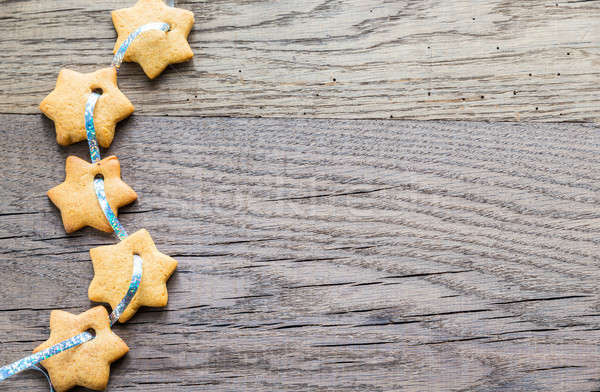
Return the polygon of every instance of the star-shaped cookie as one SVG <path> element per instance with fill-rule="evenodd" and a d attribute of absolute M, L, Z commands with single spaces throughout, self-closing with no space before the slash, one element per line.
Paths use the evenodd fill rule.
<path fill-rule="evenodd" d="M 194 17 L 191 11 L 167 6 L 163 0 L 139 0 L 133 7 L 112 11 L 113 23 L 118 35 L 114 50 L 114 54 L 128 36 L 140 26 L 153 22 L 165 22 L 171 27 L 167 33 L 157 30 L 150 30 L 138 36 L 127 50 L 124 57 L 125 62 L 135 62 L 140 64 L 147 76 L 152 79 L 159 75 L 169 64 L 187 61 L 193 57 L 193 53 L 187 41 L 188 36 L 194 23 Z"/>
<path fill-rule="evenodd" d="M 112 232 L 112 229 L 101 208 L 95 192 L 93 181 L 98 174 L 103 175 L 106 198 L 116 216 L 119 208 L 137 200 L 137 193 L 120 179 L 120 165 L 117 157 L 113 156 L 108 157 L 96 163 L 91 164 L 75 156 L 69 156 L 66 161 L 66 177 L 65 181 L 47 192 L 49 199 L 60 209 L 64 228 L 68 234 L 86 226 L 90 226 L 106 232 Z"/>
<path fill-rule="evenodd" d="M 143 229 L 131 235 L 116 245 L 100 246 L 90 250 L 94 273 L 94 277 L 89 287 L 88 292 L 89 299 L 96 302 L 109 303 L 113 309 L 117 306 L 127 292 L 133 272 L 133 254 L 139 255 L 143 261 L 141 284 L 132 300 L 119 319 L 122 323 L 128 321 L 137 311 L 142 306 L 159 307 L 166 306 L 168 301 L 168 295 L 166 283 L 176 268 L 178 261 L 158 251 L 151 237 L 147 231 Z"/>
<path fill-rule="evenodd" d="M 103 147 L 109 147 L 114 137 L 116 123 L 126 118 L 134 111 L 134 107 L 128 99 L 119 89 L 117 85 L 117 70 L 113 67 L 98 70 L 92 73 L 81 73 L 67 69 L 60 70 L 55 88 L 40 104 L 40 110 L 48 117 L 54 121 L 57 141 L 60 145 L 68 145 L 86 139 L 86 133 L 84 115 L 85 106 L 89 95 L 94 90 L 102 90 L 102 95 L 98 100 L 94 112 L 94 122 L 98 143 Z"/>
<path fill-rule="evenodd" d="M 53 345 L 77 335 L 87 330 L 91 329 L 95 332 L 95 336 L 92 340 L 53 356 L 41 362 L 48 372 L 55 390 L 59 392 L 67 391 L 77 385 L 96 390 L 104 390 L 108 383 L 110 372 L 110 364 L 125 355 L 130 350 L 125 342 L 111 331 L 108 314 L 105 308 L 101 306 L 97 306 L 83 313 L 76 315 L 60 310 L 52 311 L 50 317 L 50 336 L 48 340 L 37 347 L 33 353 L 41 351 Z"/>

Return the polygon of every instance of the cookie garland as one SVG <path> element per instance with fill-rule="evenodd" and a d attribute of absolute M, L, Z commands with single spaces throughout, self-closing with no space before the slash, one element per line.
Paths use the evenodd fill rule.
<path fill-rule="evenodd" d="M 101 160 L 99 146 L 107 148 L 111 145 L 117 123 L 131 114 L 135 108 L 117 87 L 117 72 L 122 62 L 137 62 L 151 80 L 155 78 L 170 64 L 189 60 L 193 55 L 187 39 L 194 22 L 192 11 L 174 8 L 174 1 L 152 0 L 138 0 L 134 7 L 112 11 L 113 23 L 118 34 L 111 67 L 85 74 L 65 69 L 60 71 L 55 88 L 40 104 L 41 111 L 54 121 L 58 144 L 67 145 L 87 139 L 92 164 L 74 156 L 68 156 L 66 163 L 66 178 L 64 182 L 48 191 L 48 196 L 60 211 L 65 231 L 69 233 L 86 226 L 109 232 L 113 231 L 120 241 L 116 245 L 101 246 L 90 250 L 94 271 L 94 277 L 89 287 L 88 296 L 92 301 L 109 303 L 113 310 L 110 316 L 103 306 L 97 306 L 77 316 L 61 310 L 52 311 L 50 317 L 50 338 L 37 347 L 32 355 L 0 368 L 0 382 L 24 370 L 31 369 L 41 371 L 48 379 L 51 391 L 63 392 L 77 385 L 96 390 L 104 390 L 109 382 L 110 364 L 129 352 L 128 345 L 110 330 L 117 321 L 126 322 L 143 306 L 166 307 L 168 296 L 166 283 L 178 264 L 175 260 L 157 250 L 149 233 L 143 229 L 129 236 L 117 218 L 119 208 L 136 200 L 138 194 L 120 179 L 120 163 L 114 155 Z"/>

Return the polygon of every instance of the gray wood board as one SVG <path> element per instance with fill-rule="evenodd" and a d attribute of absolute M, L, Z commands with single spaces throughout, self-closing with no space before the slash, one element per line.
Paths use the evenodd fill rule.
<path fill-rule="evenodd" d="M 155 81 L 149 81 L 136 64 L 125 64 L 119 78 L 119 85 L 135 105 L 138 114 L 151 115 L 353 118 L 456 119 L 482 120 L 598 121 L 600 70 L 600 1 L 507 1 L 503 0 L 461 1 L 314 0 L 244 1 L 238 0 L 196 1 L 177 1 L 178 6 L 195 12 L 197 22 L 189 40 L 196 54 L 192 62 L 171 66 Z M 109 65 L 116 36 L 109 11 L 131 5 L 135 1 L 99 0 L 11 0 L 0 2 L 0 58 L 3 68 L 0 78 L 0 113 L 37 113 L 37 105 L 53 87 L 59 70 L 65 66 L 85 73 Z"/>
<path fill-rule="evenodd" d="M 179 268 L 169 282 L 169 305 L 163 309 L 145 309 L 115 331 L 132 347 L 129 355 L 113 365 L 109 391 L 194 391 L 355 390 L 586 391 L 600 388 L 600 312 L 598 302 L 599 261 L 598 254 L 600 161 L 600 136 L 594 126 L 581 124 L 377 121 L 134 117 L 121 124 L 109 153 L 120 157 L 123 179 L 139 193 L 139 201 L 122 210 L 121 221 L 130 232 L 146 227 L 161 250 L 179 260 Z M 86 143 L 61 148 L 55 143 L 52 123 L 41 115 L 0 115 L 0 245 L 1 249 L 0 364 L 21 358 L 48 336 L 48 317 L 53 308 L 79 313 L 94 305 L 86 298 L 93 271 L 88 252 L 91 247 L 117 242 L 112 235 L 89 229 L 65 236 L 59 214 L 44 193 L 64 179 L 64 161 L 70 153 L 87 159 Z M 39 374 L 23 374 L 0 386 L 14 390 L 43 390 L 44 382 Z"/>

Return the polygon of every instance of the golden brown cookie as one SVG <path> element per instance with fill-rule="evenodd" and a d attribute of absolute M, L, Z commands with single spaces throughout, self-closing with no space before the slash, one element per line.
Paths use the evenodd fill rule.
<path fill-rule="evenodd" d="M 33 353 L 41 351 L 64 340 L 68 339 L 90 329 L 94 330 L 95 336 L 92 340 L 53 356 L 41 362 L 48 372 L 56 392 L 63 392 L 78 385 L 94 390 L 104 390 L 108 383 L 110 372 L 110 364 L 125 355 L 130 350 L 125 342 L 111 331 L 108 314 L 105 308 L 101 306 L 97 306 L 83 313 L 76 315 L 60 310 L 52 311 L 50 317 L 50 336 L 48 340 L 37 347 Z"/>
<path fill-rule="evenodd" d="M 65 181 L 47 192 L 49 199 L 60 209 L 64 228 L 68 234 L 86 226 L 90 226 L 106 232 L 112 232 L 112 229 L 101 208 L 95 192 L 93 181 L 96 175 L 101 174 L 104 178 L 104 183 L 106 198 L 116 216 L 119 208 L 137 200 L 137 193 L 121 180 L 120 165 L 117 157 L 113 156 L 108 157 L 94 164 L 89 163 L 75 156 L 69 156 L 66 161 L 66 177 Z"/>
<path fill-rule="evenodd" d="M 60 71 L 55 88 L 40 104 L 40 110 L 55 123 L 57 142 L 62 145 L 68 145 L 86 139 L 86 133 L 84 115 L 84 111 L 87 100 L 92 90 L 101 89 L 103 94 L 98 100 L 94 112 L 94 122 L 98 143 L 103 147 L 109 147 L 114 137 L 116 123 L 128 117 L 134 110 L 134 106 L 120 90 L 117 85 L 117 74 L 115 68 L 111 67 L 98 70 L 92 73 L 81 73 L 66 69 Z"/>
<path fill-rule="evenodd" d="M 159 307 L 166 306 L 168 301 L 168 295 L 166 283 L 176 268 L 178 261 L 158 251 L 150 235 L 146 230 L 142 229 L 131 235 L 116 245 L 102 246 L 90 249 L 90 253 L 93 264 L 94 277 L 89 287 L 88 294 L 90 301 L 109 303 L 113 309 L 117 306 L 128 290 L 133 271 L 133 255 L 137 253 L 143 260 L 143 272 L 140 286 L 132 300 L 119 319 L 122 323 L 128 321 L 137 311 L 142 306 Z"/>
<path fill-rule="evenodd" d="M 159 75 L 169 64 L 187 61 L 193 57 L 193 53 L 187 41 L 188 36 L 194 23 L 194 17 L 191 11 L 167 6 L 163 0 L 139 0 L 133 7 L 112 11 L 113 23 L 117 32 L 118 36 L 114 49 L 114 54 L 128 36 L 140 26 L 153 22 L 163 22 L 169 24 L 170 29 L 167 33 L 157 30 L 150 30 L 139 35 L 127 50 L 124 57 L 124 62 L 136 62 L 141 66 L 148 77 L 152 79 Z"/>

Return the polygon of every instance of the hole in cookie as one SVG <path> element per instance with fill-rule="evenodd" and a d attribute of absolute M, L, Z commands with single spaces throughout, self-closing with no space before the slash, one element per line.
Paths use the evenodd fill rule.
<path fill-rule="evenodd" d="M 98 186 L 102 186 L 103 189 L 104 187 L 104 178 L 102 174 L 103 173 L 99 173 L 95 175 L 93 181 L 92 181 L 96 190 L 97 192 L 98 190 Z M 99 166 L 99 163 L 98 164 Z"/>
<path fill-rule="evenodd" d="M 95 88 L 91 90 L 95 93 L 101 95 L 103 94 L 103 92 L 102 88 Z"/>
<path fill-rule="evenodd" d="M 85 332 L 90 333 L 88 334 L 92 335 L 92 339 L 96 337 L 96 331 L 92 328 L 90 328 L 85 331 Z"/>
<path fill-rule="evenodd" d="M 140 264 L 140 266 L 142 265 L 143 261 L 143 260 L 140 254 L 138 253 L 133 253 L 134 268 L 136 262 Z"/>

